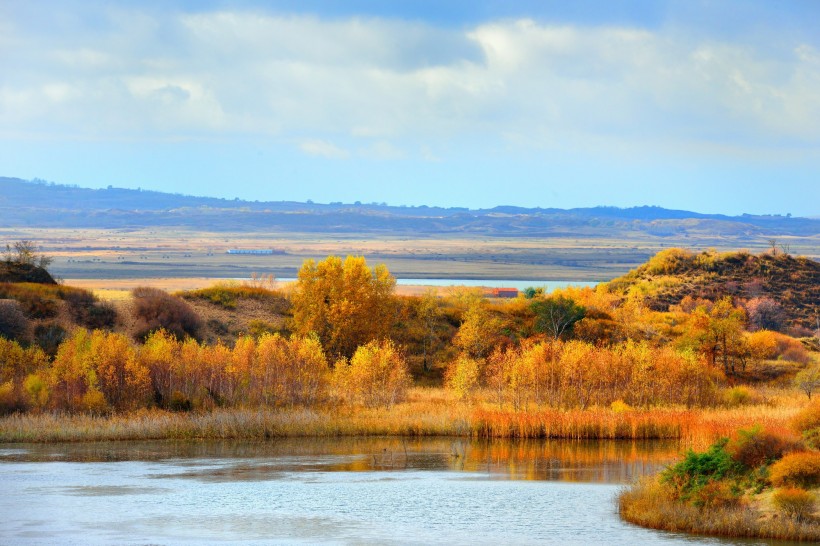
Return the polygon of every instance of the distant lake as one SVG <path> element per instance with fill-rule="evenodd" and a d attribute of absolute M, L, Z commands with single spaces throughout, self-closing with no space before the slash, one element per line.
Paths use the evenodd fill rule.
<path fill-rule="evenodd" d="M 622 522 L 616 513 L 615 498 L 622 485 L 661 468 L 678 456 L 678 445 L 669 442 L 473 441 L 462 439 L 339 438 L 321 439 L 304 438 L 261 442 L 121 442 L 74 444 L 0 444 L 0 519 L 1 544 L 309 544 L 483 544 L 497 546 L 509 544 L 612 545 L 659 544 L 733 544 L 737 542 L 648 530 Z M 743 541 L 747 544 L 768 544 L 764 541 Z"/>
<path fill-rule="evenodd" d="M 538 280 L 472 279 L 450 279 L 396 278 L 397 285 L 405 286 L 420 285 L 424 286 L 443 287 L 463 286 L 470 287 L 509 288 L 515 288 L 521 291 L 529 287 L 542 288 L 547 292 L 572 286 L 581 287 L 594 287 L 602 281 L 589 281 L 555 280 L 550 281 Z M 294 282 L 296 278 L 277 278 L 276 281 L 287 282 Z"/>

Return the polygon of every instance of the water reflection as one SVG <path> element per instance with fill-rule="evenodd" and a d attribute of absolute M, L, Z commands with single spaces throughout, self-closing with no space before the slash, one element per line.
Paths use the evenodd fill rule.
<path fill-rule="evenodd" d="M 0 461 L 38 462 L 51 461 L 77 462 L 172 461 L 182 470 L 177 476 L 214 481 L 254 481 L 280 479 L 290 472 L 359 472 L 405 470 L 461 471 L 486 474 L 492 478 L 609 483 L 628 483 L 637 477 L 657 470 L 675 459 L 681 451 L 677 442 L 643 441 L 493 441 L 456 438 L 292 438 L 259 442 L 209 441 L 115 442 L 11 446 L 0 451 Z"/>
<path fill-rule="evenodd" d="M 615 512 L 614 499 L 620 485 L 675 460 L 680 450 L 675 442 L 480 441 L 449 438 L 343 438 L 335 439 L 292 439 L 261 442 L 128 442 L 5 446 L 0 451 L 0 480 L 5 486 L 0 501 L 0 544 L 221 544 L 227 542 L 246 544 L 511 544 L 718 544 L 720 540 L 646 530 L 623 523 Z"/>

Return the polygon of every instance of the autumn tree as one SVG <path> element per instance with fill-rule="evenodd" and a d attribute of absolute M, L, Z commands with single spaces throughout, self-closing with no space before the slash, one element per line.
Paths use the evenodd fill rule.
<path fill-rule="evenodd" d="M 351 357 L 358 347 L 374 340 L 385 338 L 389 333 L 395 312 L 394 292 L 395 279 L 383 264 L 369 268 L 364 257 L 349 256 L 344 260 L 335 256 L 331 256 L 317 263 L 312 260 L 305 261 L 299 272 L 295 290 L 292 297 L 295 332 L 304 337 L 312 332 L 317 335 L 326 351 L 333 357 Z"/>
<path fill-rule="evenodd" d="M 372 407 L 377 406 L 390 406 L 403 400 L 411 383 L 411 377 L 404 357 L 390 339 L 381 341 L 372 341 L 358 348 L 349 362 L 344 359 L 336 364 L 333 380 L 339 396 L 352 402 Z"/>
<path fill-rule="evenodd" d="M 497 344 L 499 333 L 502 326 L 502 321 L 491 313 L 484 298 L 470 300 L 468 309 L 464 312 L 462 322 L 453 340 L 453 344 L 471 358 L 480 359 L 486 358 Z"/>
<path fill-rule="evenodd" d="M 749 345 L 743 334 L 746 318 L 744 309 L 733 306 L 732 299 L 728 296 L 717 301 L 709 308 L 705 305 L 700 306 L 691 314 L 687 329 L 680 343 L 682 348 L 692 348 L 704 355 L 712 366 L 721 364 L 725 374 L 730 375 L 734 374 L 738 365 L 744 368 L 751 354 Z"/>
<path fill-rule="evenodd" d="M 318 338 L 314 336 L 285 338 L 277 334 L 264 334 L 257 342 L 252 375 L 254 390 L 265 405 L 310 405 L 324 398 L 327 388 L 329 369 L 325 356 Z"/>
<path fill-rule="evenodd" d="M 456 359 L 449 364 L 446 374 L 446 385 L 450 389 L 461 399 L 466 399 L 478 388 L 481 374 L 482 362 L 478 360 L 471 358 L 466 353 L 460 353 Z"/>
<path fill-rule="evenodd" d="M 105 398 L 108 405 L 117 410 L 133 409 L 144 406 L 150 397 L 150 385 L 149 370 L 137 358 L 137 353 L 127 337 L 121 334 L 96 330 L 92 332 L 87 348 L 88 352 L 84 356 L 88 361 L 92 374 L 89 378 L 94 388 L 98 388 Z"/>
<path fill-rule="evenodd" d="M 422 327 L 422 343 L 423 355 L 422 366 L 424 372 L 428 372 L 431 368 L 430 363 L 431 356 L 434 351 L 434 345 L 437 339 L 437 327 L 439 318 L 441 314 L 439 307 L 439 299 L 436 290 L 430 287 L 419 300 L 418 311 L 418 318 Z"/>
<path fill-rule="evenodd" d="M 21 410 L 41 406 L 44 401 L 43 394 L 47 397 L 47 392 L 36 392 L 31 396 L 26 386 L 32 383 L 37 372 L 47 366 L 48 361 L 46 356 L 37 346 L 24 348 L 17 342 L 0 337 L 0 412 Z"/>
<path fill-rule="evenodd" d="M 544 298 L 538 298 L 531 303 L 530 307 L 536 317 L 535 322 L 535 329 L 557 339 L 572 332 L 573 326 L 585 317 L 585 308 L 579 305 L 572 299 L 560 295 Z"/>

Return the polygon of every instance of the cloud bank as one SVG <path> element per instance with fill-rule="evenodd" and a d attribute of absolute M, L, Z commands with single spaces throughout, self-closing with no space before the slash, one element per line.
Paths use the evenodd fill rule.
<path fill-rule="evenodd" d="M 355 155 L 380 158 L 443 157 L 455 146 L 476 144 L 488 150 L 595 149 L 614 154 L 660 151 L 685 154 L 730 153 L 752 156 L 802 153 L 820 145 L 820 54 L 814 45 L 777 37 L 777 47 L 706 37 L 680 29 L 545 24 L 528 19 L 490 21 L 465 28 L 442 28 L 419 22 L 357 17 L 329 19 L 306 15 L 278 15 L 256 10 L 193 12 L 118 8 L 43 14 L 9 10 L 0 26 L 4 74 L 0 82 L 0 116 L 5 139 L 213 139 L 247 136 L 281 139 L 306 154 L 338 160 Z"/>

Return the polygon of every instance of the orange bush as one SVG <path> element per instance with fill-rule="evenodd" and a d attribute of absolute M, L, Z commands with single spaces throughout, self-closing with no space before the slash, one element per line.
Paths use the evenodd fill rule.
<path fill-rule="evenodd" d="M 805 432 L 813 429 L 820 428 L 820 400 L 815 400 L 802 410 L 793 418 L 792 423 L 793 428 L 800 432 Z"/>
<path fill-rule="evenodd" d="M 771 466 L 770 471 L 770 480 L 776 486 L 791 486 L 811 488 L 820 485 L 820 452 L 811 451 L 813 452 L 798 452 L 788 454 Z"/>
<path fill-rule="evenodd" d="M 787 516 L 800 521 L 804 520 L 814 512 L 815 504 L 815 497 L 810 493 L 802 489 L 790 487 L 778 490 L 772 495 L 772 501 L 777 508 Z"/>
<path fill-rule="evenodd" d="M 740 430 L 728 443 L 725 449 L 735 461 L 739 462 L 752 469 L 771 462 L 782 457 L 787 452 L 796 449 L 795 443 L 777 435 L 767 432 L 758 426 L 747 430 Z"/>

